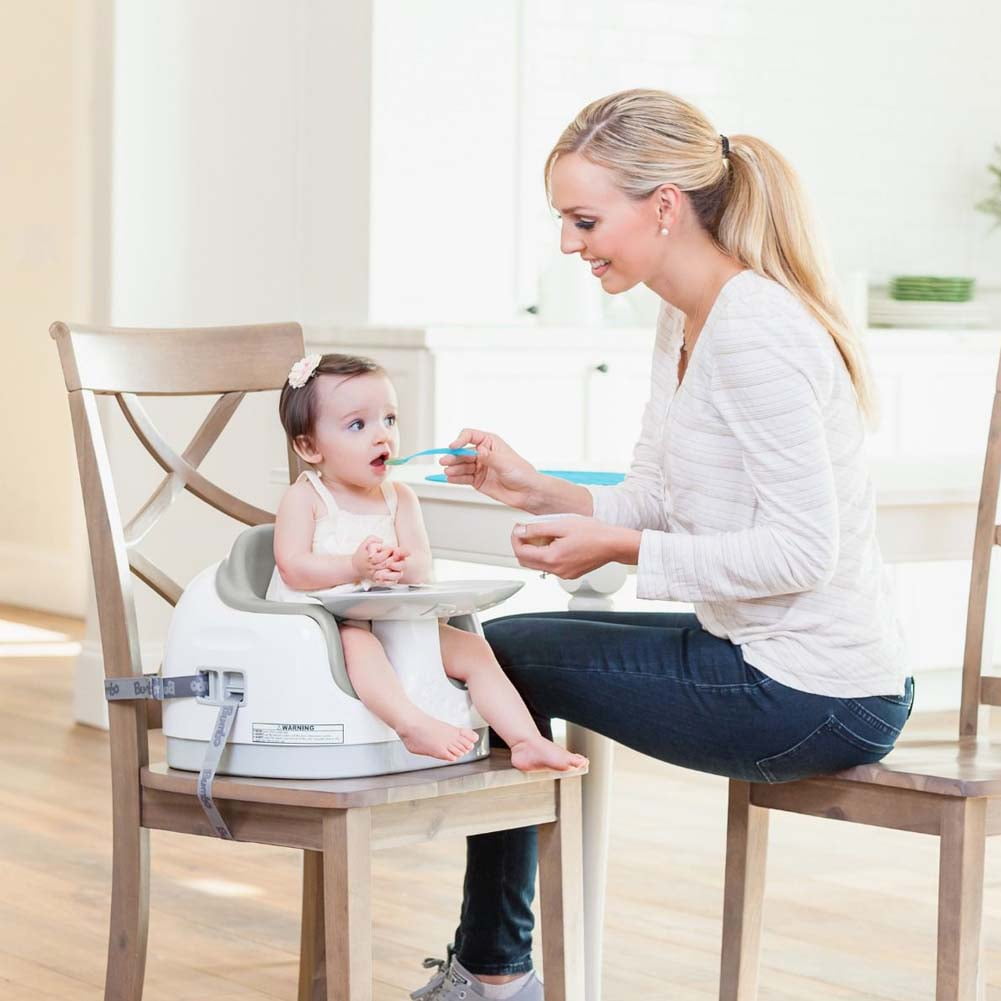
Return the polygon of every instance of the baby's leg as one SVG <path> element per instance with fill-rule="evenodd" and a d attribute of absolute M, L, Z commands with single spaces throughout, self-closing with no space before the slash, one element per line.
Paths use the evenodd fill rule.
<path fill-rule="evenodd" d="M 502 670 L 485 639 L 477 634 L 442 625 L 440 632 L 443 663 L 448 676 L 466 683 L 474 705 L 510 748 L 513 766 L 526 771 L 545 769 L 566 770 L 587 765 L 587 759 L 581 755 L 572 753 L 542 735 L 517 691 Z"/>
<path fill-rule="evenodd" d="M 347 670 L 354 689 L 365 706 L 397 732 L 406 747 L 413 753 L 431 756 L 453 762 L 467 753 L 476 745 L 477 734 L 469 728 L 459 728 L 429 716 L 409 700 L 378 639 L 370 631 L 349 625 L 341 625 L 340 634 Z"/>

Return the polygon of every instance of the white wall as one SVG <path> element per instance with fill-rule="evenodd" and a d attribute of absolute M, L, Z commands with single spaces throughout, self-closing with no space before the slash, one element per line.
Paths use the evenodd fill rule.
<path fill-rule="evenodd" d="M 366 0 L 348 4 L 303 0 L 287 4 L 264 0 L 184 1 L 148 4 L 117 0 L 115 12 L 111 290 L 111 319 L 116 325 L 173 326 L 297 319 L 309 326 L 341 323 L 488 320 L 508 313 L 514 300 L 517 4 L 489 8 L 443 0 L 430 7 L 400 0 Z M 273 397 L 252 401 L 250 418 L 240 415 L 202 468 L 235 492 L 269 508 L 276 502 L 266 476 L 284 450 Z M 212 556 L 224 553 L 237 528 L 185 498 L 143 546 L 148 555 L 183 582 Z M 126 517 L 144 500 L 161 475 L 114 418 L 112 460 Z M 182 447 L 208 405 L 160 400 L 148 405 L 172 443 Z M 138 613 L 157 633 L 167 610 L 137 587 Z M 504 158 L 482 157 L 488 139 L 501 143 Z M 488 213 L 471 208 L 486 189 L 492 194 Z"/>
<path fill-rule="evenodd" d="M 517 185 L 520 150 L 517 112 L 520 0 L 490 3 L 461 0 L 379 0 L 375 3 L 372 126 L 371 282 L 370 319 L 377 323 L 504 321 L 514 314 L 517 252 Z"/>
<path fill-rule="evenodd" d="M 1001 141 L 1001 63 L 995 50 L 1001 33 L 1001 5 L 962 0 L 945 5 L 929 0 L 847 0 L 838 4 L 807 4 L 790 0 L 704 0 L 700 3 L 627 0 L 613 5 L 592 0 L 555 0 L 525 5 L 521 188 L 523 254 L 519 263 L 519 298 L 523 305 L 537 299 L 536 278 L 557 241 L 556 227 L 547 213 L 539 173 L 546 154 L 564 127 L 588 101 L 619 89 L 645 85 L 670 90 L 700 106 L 723 133 L 751 132 L 776 145 L 800 173 L 836 270 L 843 280 L 860 269 L 878 283 L 894 273 L 971 274 L 985 284 L 1001 285 L 1001 231 L 990 232 L 990 219 L 971 207 L 986 194 L 994 143 Z"/>
<path fill-rule="evenodd" d="M 50 323 L 88 305 L 81 291 L 92 265 L 90 239 L 91 157 L 101 135 L 88 128 L 93 78 L 87 71 L 86 48 L 93 42 L 94 4 L 47 0 L 18 8 L 16 18 L 5 16 L 5 29 L 0 35 L 0 61 L 4 98 L 0 105 L 0 133 L 5 139 L 0 160 L 0 217 L 3 227 L 0 249 L 0 367 L 3 378 L 0 410 L 0 603 L 46 608 L 70 614 L 81 612 L 86 595 L 85 542 L 68 408 L 54 344 L 46 333 Z"/>

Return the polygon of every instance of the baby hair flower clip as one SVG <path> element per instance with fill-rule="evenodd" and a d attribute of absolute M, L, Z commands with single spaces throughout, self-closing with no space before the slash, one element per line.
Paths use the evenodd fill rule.
<path fill-rule="evenodd" d="M 297 361 L 290 369 L 287 382 L 291 388 L 302 388 L 313 375 L 321 360 L 321 354 L 310 354 Z"/>

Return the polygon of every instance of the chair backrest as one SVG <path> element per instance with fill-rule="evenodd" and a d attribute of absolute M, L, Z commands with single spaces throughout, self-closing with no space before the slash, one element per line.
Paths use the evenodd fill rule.
<path fill-rule="evenodd" d="M 214 508 L 249 526 L 274 522 L 274 514 L 241 500 L 207 479 L 197 469 L 247 393 L 281 389 L 291 365 L 305 353 L 300 325 L 292 323 L 196 329 L 103 329 L 56 322 L 49 331 L 57 343 L 69 400 L 85 511 L 106 678 L 142 674 L 140 647 L 131 580 L 133 574 L 174 605 L 184 589 L 139 552 L 138 545 L 184 489 Z M 120 515 L 97 397 L 113 396 L 139 441 L 166 474 L 154 493 L 127 523 Z M 147 713 L 143 702 L 108 703 L 115 802 L 133 802 L 138 795 L 139 768 L 148 764 Z M 142 396 L 197 396 L 219 395 L 185 450 L 178 454 L 164 439 L 140 401 Z M 288 449 L 290 478 L 298 472 L 298 458 Z"/>
<path fill-rule="evenodd" d="M 973 553 L 966 628 L 959 735 L 967 738 L 977 734 L 980 705 L 1001 706 L 1001 677 L 991 676 L 993 649 L 987 627 L 989 582 L 994 546 L 1001 544 L 1001 525 L 997 525 L 997 510 L 1001 472 L 1001 361 L 999 361 L 978 508 Z"/>

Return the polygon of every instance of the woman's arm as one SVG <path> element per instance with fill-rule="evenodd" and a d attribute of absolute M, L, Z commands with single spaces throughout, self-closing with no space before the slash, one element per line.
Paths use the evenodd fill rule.
<path fill-rule="evenodd" d="M 319 589 L 360 580 L 361 576 L 354 564 L 354 556 L 334 556 L 311 552 L 316 518 L 315 504 L 321 503 L 312 488 L 304 480 L 289 487 L 282 499 L 276 516 L 274 550 L 276 565 L 285 583 L 295 590 Z"/>
<path fill-rule="evenodd" d="M 432 554 L 417 495 L 409 485 L 397 482 L 393 484 L 397 493 L 398 505 L 396 516 L 396 531 L 400 549 L 408 552 L 399 582 L 407 584 L 425 583 L 430 580 L 432 568 Z"/>
<path fill-rule="evenodd" d="M 713 340 L 712 400 L 738 446 L 741 466 L 753 491 L 756 524 L 747 529 L 716 534 L 642 533 L 638 563 L 637 590 L 638 596 L 697 602 L 756 598 L 800 592 L 820 586 L 833 576 L 839 557 L 839 514 L 833 467 L 829 452 L 821 398 L 828 399 L 835 364 L 840 363 L 822 334 L 805 333 L 800 326 L 797 336 L 782 336 L 789 331 L 734 330 Z"/>

